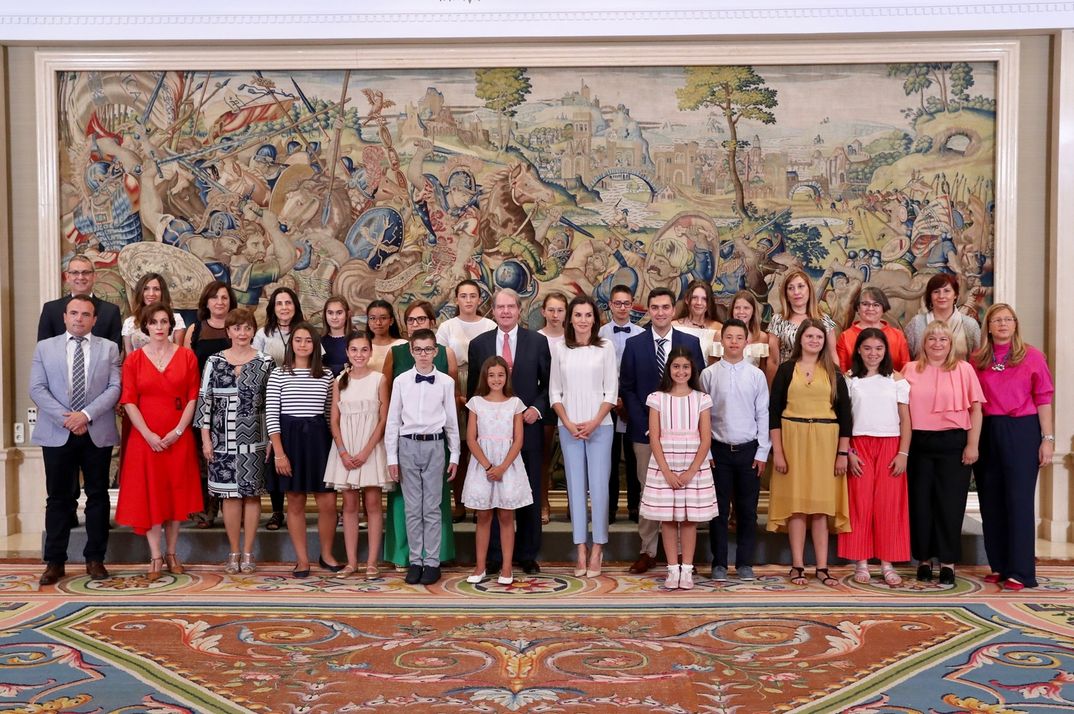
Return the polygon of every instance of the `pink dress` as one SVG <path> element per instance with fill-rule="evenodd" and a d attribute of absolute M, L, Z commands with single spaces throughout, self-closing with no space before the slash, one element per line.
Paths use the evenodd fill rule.
<path fill-rule="evenodd" d="M 713 477 L 707 458 L 703 463 L 696 475 L 684 488 L 674 489 L 667 483 L 653 455 L 650 459 L 639 511 L 642 518 L 663 522 L 707 522 L 716 516 L 718 512 Z M 660 444 L 670 471 L 679 472 L 687 470 L 694 459 L 701 444 L 699 425 L 700 414 L 713 408 L 711 397 L 704 392 L 692 391 L 689 395 L 677 397 L 665 392 L 654 392 L 647 397 L 646 405 L 660 413 Z"/>

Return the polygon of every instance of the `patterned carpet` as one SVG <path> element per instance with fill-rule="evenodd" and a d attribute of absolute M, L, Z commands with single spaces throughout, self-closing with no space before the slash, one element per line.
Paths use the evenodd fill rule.
<path fill-rule="evenodd" d="M 372 712 L 405 708 L 413 712 L 713 712 L 991 713 L 1074 711 L 1074 575 L 1070 568 L 1042 567 L 1040 588 L 1010 595 L 981 580 L 982 570 L 963 569 L 954 588 L 913 582 L 893 590 L 879 582 L 857 585 L 843 569 L 839 587 L 789 585 L 783 568 L 760 568 L 757 582 L 700 583 L 694 591 L 663 592 L 661 575 L 631 576 L 615 568 L 599 579 L 577 579 L 558 568 L 507 586 L 465 584 L 465 572 L 451 572 L 435 587 L 407 586 L 395 572 L 372 581 L 319 577 L 297 582 L 283 566 L 262 568 L 253 576 L 228 576 L 206 566 L 150 583 L 136 569 L 118 570 L 105 582 L 69 577 L 55 587 L 38 588 L 39 565 L 0 564 L 0 712 Z"/>

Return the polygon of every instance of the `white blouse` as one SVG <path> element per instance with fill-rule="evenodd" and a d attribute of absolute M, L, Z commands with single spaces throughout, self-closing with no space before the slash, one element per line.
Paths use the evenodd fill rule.
<path fill-rule="evenodd" d="M 910 384 L 907 380 L 895 380 L 893 376 L 874 375 L 870 377 L 849 377 L 847 383 L 852 404 L 853 424 L 853 436 L 896 437 L 900 435 L 900 421 L 897 404 L 909 404 Z"/>
<path fill-rule="evenodd" d="M 150 336 L 135 325 L 134 316 L 127 316 L 124 321 L 121 328 L 121 336 L 131 338 L 132 350 L 136 350 L 140 349 L 150 341 Z M 186 324 L 181 314 L 177 312 L 173 312 L 173 317 L 175 321 L 175 325 L 172 331 L 173 339 L 175 332 L 186 328 Z"/>
<path fill-rule="evenodd" d="M 436 331 L 436 339 L 438 343 L 443 345 L 453 351 L 461 375 L 463 367 L 468 364 L 468 346 L 472 339 L 481 334 L 496 329 L 496 323 L 489 318 L 483 317 L 473 322 L 467 322 L 457 317 L 453 317 L 441 324 Z"/>
<path fill-rule="evenodd" d="M 552 351 L 549 398 L 551 404 L 562 404 L 570 421 L 585 421 L 593 418 L 598 412 L 602 403 L 616 404 L 618 396 L 618 369 L 616 355 L 613 344 L 605 339 L 600 347 L 589 345 L 581 347 L 569 348 L 564 345 Z M 610 412 L 601 420 L 601 425 L 612 425 L 612 420 Z"/>

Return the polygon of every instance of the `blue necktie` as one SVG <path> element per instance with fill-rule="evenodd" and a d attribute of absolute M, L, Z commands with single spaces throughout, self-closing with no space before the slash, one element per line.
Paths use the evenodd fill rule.
<path fill-rule="evenodd" d="M 628 333 L 632 330 L 630 326 L 621 327 L 616 324 L 613 328 L 613 334 L 622 333 Z"/>
<path fill-rule="evenodd" d="M 72 372 L 71 407 L 72 411 L 82 411 L 86 405 L 85 357 L 82 344 L 86 338 L 72 335 L 71 340 L 75 341 L 75 347 L 72 365 Z"/>
<path fill-rule="evenodd" d="M 435 375 L 432 374 L 428 375 L 415 374 L 415 382 L 421 384 L 419 383 L 426 382 L 432 384 L 434 383 Z"/>

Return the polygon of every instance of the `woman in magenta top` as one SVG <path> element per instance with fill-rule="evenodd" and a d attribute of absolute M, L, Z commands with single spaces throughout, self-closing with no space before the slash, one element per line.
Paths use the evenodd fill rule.
<path fill-rule="evenodd" d="M 961 534 L 971 474 L 971 466 L 978 460 L 978 445 L 982 420 L 981 404 L 985 401 L 974 368 L 954 355 L 954 336 L 944 323 L 934 320 L 923 331 L 921 357 L 905 369 L 903 376 L 910 384 L 909 406 L 912 429 L 907 470 L 912 557 L 919 561 L 917 579 L 924 582 L 933 579 L 932 560 L 937 559 L 940 565 L 939 583 L 952 586 L 955 581 L 954 565 L 961 557 Z"/>
<path fill-rule="evenodd" d="M 1035 586 L 1035 488 L 1039 469 L 1051 461 L 1054 447 L 1053 416 L 1053 381 L 1043 354 L 1022 341 L 1015 312 L 1008 304 L 996 303 L 987 311 L 984 322 L 985 334 L 982 346 L 973 356 L 972 360 L 986 399 L 980 446 L 981 457 L 974 469 L 980 501 L 986 553 L 992 573 L 985 579 L 990 582 L 1003 582 L 1006 589 L 1014 591 Z"/>

